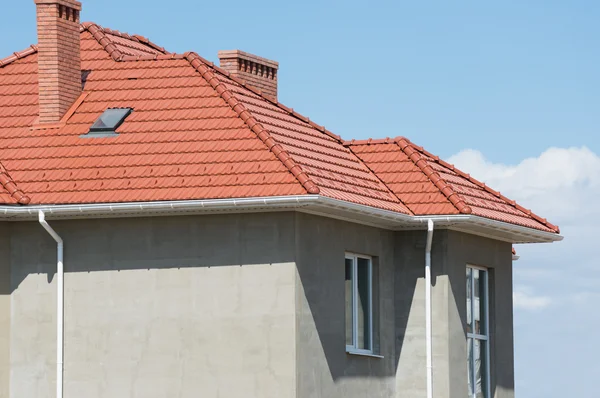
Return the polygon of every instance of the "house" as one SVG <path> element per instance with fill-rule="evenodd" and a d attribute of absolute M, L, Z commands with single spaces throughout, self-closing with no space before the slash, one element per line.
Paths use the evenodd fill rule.
<path fill-rule="evenodd" d="M 278 63 L 240 51 L 220 51 L 220 68 L 194 53 L 173 54 L 143 37 L 80 22 L 81 3 L 74 0 L 36 0 L 39 43 L 0 61 L 0 398 L 43 397 L 221 397 L 225 398 L 514 397 L 512 286 L 512 244 L 560 241 L 559 228 L 403 137 L 348 142 L 277 101 Z"/>

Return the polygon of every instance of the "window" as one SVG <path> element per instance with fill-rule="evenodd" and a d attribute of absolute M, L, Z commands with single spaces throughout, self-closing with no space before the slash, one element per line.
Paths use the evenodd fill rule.
<path fill-rule="evenodd" d="M 369 354 L 373 354 L 373 274 L 372 257 L 352 254 L 346 254 L 345 261 L 345 302 L 346 338 L 346 349 L 348 352 Z"/>
<path fill-rule="evenodd" d="M 111 109 L 107 109 L 95 122 L 91 127 L 88 136 L 107 136 L 116 135 L 116 130 L 132 112 L 132 108 L 115 108 Z"/>
<path fill-rule="evenodd" d="M 488 312 L 489 304 L 488 273 L 486 269 L 469 266 L 466 271 L 467 311 L 467 328 L 468 384 L 469 398 L 490 398 L 490 368 L 489 325 Z"/>

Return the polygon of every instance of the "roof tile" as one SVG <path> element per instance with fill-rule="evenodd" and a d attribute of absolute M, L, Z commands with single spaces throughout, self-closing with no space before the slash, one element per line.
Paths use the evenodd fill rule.
<path fill-rule="evenodd" d="M 514 202 L 496 193 L 483 184 L 402 137 L 391 140 L 367 141 L 351 141 L 346 143 L 351 150 L 367 163 L 401 200 L 417 215 L 452 214 L 470 214 L 550 232 L 558 232 L 558 228 L 534 215 L 523 212 Z"/>
<path fill-rule="evenodd" d="M 53 204 L 173 200 L 318 194 L 331 198 L 411 215 L 467 213 L 537 229 L 559 231 L 553 226 L 403 138 L 344 143 L 338 136 L 291 109 L 266 97 L 194 53 L 172 54 L 143 37 L 110 30 L 85 22 L 81 32 L 82 69 L 88 71 L 82 97 L 58 129 L 31 129 L 37 118 L 37 47 L 33 46 L 0 61 L 0 204 Z M 118 136 L 107 138 L 83 138 L 91 125 L 107 108 L 132 107 L 133 112 L 118 129 Z"/>

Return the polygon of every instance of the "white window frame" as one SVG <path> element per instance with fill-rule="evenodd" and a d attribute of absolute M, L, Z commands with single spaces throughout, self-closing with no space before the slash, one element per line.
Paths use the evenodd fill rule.
<path fill-rule="evenodd" d="M 352 253 L 345 253 L 345 260 L 352 260 L 352 309 L 353 313 L 352 320 L 352 329 L 353 345 L 346 345 L 346 353 L 372 355 L 374 354 L 373 347 L 374 347 L 373 340 L 373 287 L 373 260 L 371 256 Z M 358 258 L 368 260 L 368 305 L 369 349 L 362 349 L 358 348 L 358 263 Z"/>
<path fill-rule="evenodd" d="M 477 340 L 485 346 L 485 371 L 481 373 L 485 380 L 485 398 L 491 398 L 490 356 L 490 341 L 489 318 L 489 269 L 484 267 L 476 266 L 468 264 L 467 268 L 480 271 L 480 277 L 484 275 L 484 291 L 480 293 L 480 298 L 484 297 L 484 302 L 479 304 L 482 306 L 485 319 L 481 321 L 485 328 L 485 334 L 467 333 L 467 345 L 470 339 Z M 471 306 L 471 329 L 474 333 L 475 315 L 475 278 L 471 277 L 470 284 L 471 297 L 466 297 L 470 300 Z M 472 371 L 473 379 L 468 387 L 469 398 L 476 398 L 476 386 L 475 373 L 476 375 L 475 361 L 472 361 Z M 470 355 L 474 355 L 473 351 Z M 469 360 L 467 357 L 467 364 Z"/>

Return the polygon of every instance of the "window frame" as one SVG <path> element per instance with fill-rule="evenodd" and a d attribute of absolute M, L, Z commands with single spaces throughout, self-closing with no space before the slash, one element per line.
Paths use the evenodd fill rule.
<path fill-rule="evenodd" d="M 374 336 L 373 313 L 373 257 L 368 255 L 359 254 L 350 252 L 345 252 L 345 260 L 352 260 L 352 341 L 353 345 L 346 345 L 346 352 L 352 354 L 374 355 Z M 358 348 L 358 258 L 368 261 L 368 315 L 369 339 L 369 349 L 364 349 Z"/>
<path fill-rule="evenodd" d="M 122 108 L 109 108 L 105 109 L 103 113 L 99 116 L 96 119 L 92 125 L 89 129 L 87 136 L 96 137 L 114 136 L 118 135 L 116 131 L 125 121 L 133 112 L 133 108 L 129 107 L 124 107 Z M 104 124 L 103 117 L 104 117 L 113 112 L 119 112 L 121 113 L 116 115 L 120 117 L 113 124 L 109 126 Z M 101 124 L 100 126 L 97 124 Z"/>
<path fill-rule="evenodd" d="M 489 304 L 490 300 L 489 273 L 489 268 L 467 264 L 467 269 L 476 270 L 480 271 L 480 278 L 484 275 L 484 292 L 479 293 L 479 299 L 483 298 L 483 305 L 480 301 L 480 306 L 483 310 L 483 313 L 485 318 L 482 323 L 485 328 L 485 334 L 475 333 L 475 280 L 471 273 L 470 282 L 470 297 L 467 292 L 467 305 L 470 299 L 471 323 L 471 327 L 472 333 L 466 332 L 467 350 L 467 365 L 469 362 L 469 342 L 472 341 L 473 345 L 471 348 L 471 355 L 474 355 L 475 340 L 479 341 L 480 345 L 485 345 L 485 368 L 482 372 L 482 377 L 485 384 L 484 398 L 491 398 L 491 379 L 490 356 L 490 328 L 489 330 L 490 308 Z M 468 382 L 468 398 L 476 398 L 476 382 L 475 378 L 476 372 L 475 361 L 471 362 L 473 379 Z"/>

